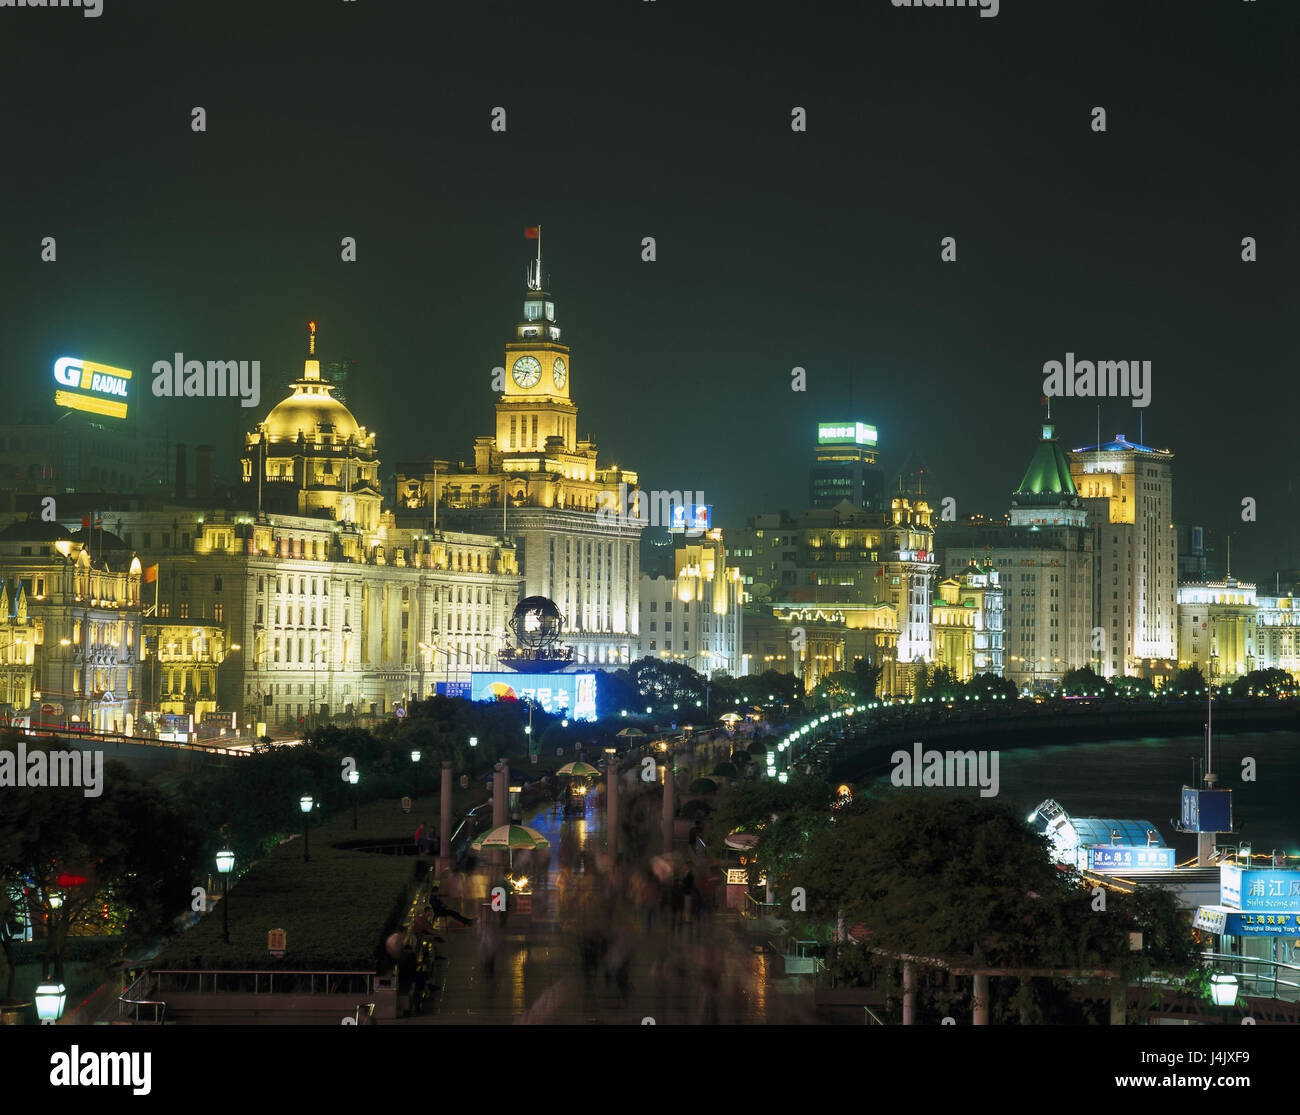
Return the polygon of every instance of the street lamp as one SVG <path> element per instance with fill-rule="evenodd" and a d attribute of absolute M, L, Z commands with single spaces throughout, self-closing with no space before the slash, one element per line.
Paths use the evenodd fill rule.
<path fill-rule="evenodd" d="M 478 740 L 477 736 L 470 736 L 468 741 L 470 748 L 476 748 L 478 744 Z"/>
<path fill-rule="evenodd" d="M 223 923 L 222 938 L 223 943 L 229 943 L 228 919 L 228 908 L 229 876 L 233 868 L 235 856 L 232 850 L 219 850 L 215 857 L 217 869 L 223 879 L 223 893 L 221 906 L 223 915 Z"/>
<path fill-rule="evenodd" d="M 1238 981 L 1236 976 L 1232 974 L 1217 973 L 1212 975 L 1210 989 L 1212 1001 L 1220 1008 L 1229 1008 L 1235 1004 L 1238 988 Z"/>
<path fill-rule="evenodd" d="M 355 769 L 351 769 L 348 774 L 348 782 L 352 785 L 354 793 L 354 832 L 358 827 L 358 806 L 359 790 L 357 789 L 360 777 L 360 773 Z"/>
<path fill-rule="evenodd" d="M 310 813 L 313 807 L 313 799 L 311 795 L 303 795 L 300 799 L 299 803 L 301 811 L 304 815 L 304 863 L 309 862 L 309 819 Z"/>
<path fill-rule="evenodd" d="M 42 1023 L 54 1023 L 61 1017 L 66 1003 L 66 987 L 62 982 L 46 979 L 36 988 L 35 999 L 38 1016 Z"/>

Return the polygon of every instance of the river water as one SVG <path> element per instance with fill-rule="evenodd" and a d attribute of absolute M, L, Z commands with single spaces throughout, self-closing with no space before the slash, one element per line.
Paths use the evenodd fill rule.
<path fill-rule="evenodd" d="M 1170 821 L 1180 815 L 1180 787 L 1194 783 L 1192 761 L 1204 756 L 1204 737 L 1193 736 L 1102 741 L 999 751 L 1000 798 L 1026 815 L 1045 798 L 1054 798 L 1074 816 L 1150 821 L 1178 852 L 1179 862 L 1195 854 L 1195 836 L 1176 833 Z M 1300 734 L 1293 732 L 1253 732 L 1219 736 L 1214 740 L 1214 767 L 1220 778 L 1218 787 L 1232 789 L 1235 835 L 1219 837 L 1222 844 L 1250 841 L 1256 854 L 1277 850 L 1300 855 Z M 1243 758 L 1255 759 L 1255 781 L 1243 781 Z M 926 745 L 926 749 L 962 749 L 958 740 Z M 875 785 L 880 792 L 889 790 L 887 775 Z"/>

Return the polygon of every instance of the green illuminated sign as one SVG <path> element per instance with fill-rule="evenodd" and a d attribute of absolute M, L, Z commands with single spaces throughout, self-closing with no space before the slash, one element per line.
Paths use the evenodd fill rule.
<path fill-rule="evenodd" d="M 819 422 L 818 427 L 818 444 L 851 444 L 875 446 L 877 442 L 877 429 L 873 426 L 858 422 Z"/>

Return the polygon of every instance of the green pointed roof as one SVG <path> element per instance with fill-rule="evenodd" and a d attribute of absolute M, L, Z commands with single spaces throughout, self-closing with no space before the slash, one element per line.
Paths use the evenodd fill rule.
<path fill-rule="evenodd" d="M 1059 495 L 1076 496 L 1077 492 L 1070 473 L 1067 458 L 1054 436 L 1054 427 L 1047 423 L 1043 428 L 1043 437 L 1037 447 L 1022 481 L 1015 495 Z"/>

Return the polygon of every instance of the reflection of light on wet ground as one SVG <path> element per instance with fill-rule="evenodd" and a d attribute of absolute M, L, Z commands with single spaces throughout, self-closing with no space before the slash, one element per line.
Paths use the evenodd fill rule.
<path fill-rule="evenodd" d="M 512 951 L 509 973 L 512 1012 L 516 1015 L 522 1014 L 527 1009 L 525 970 L 528 958 L 528 948 L 526 944 L 522 944 Z"/>

